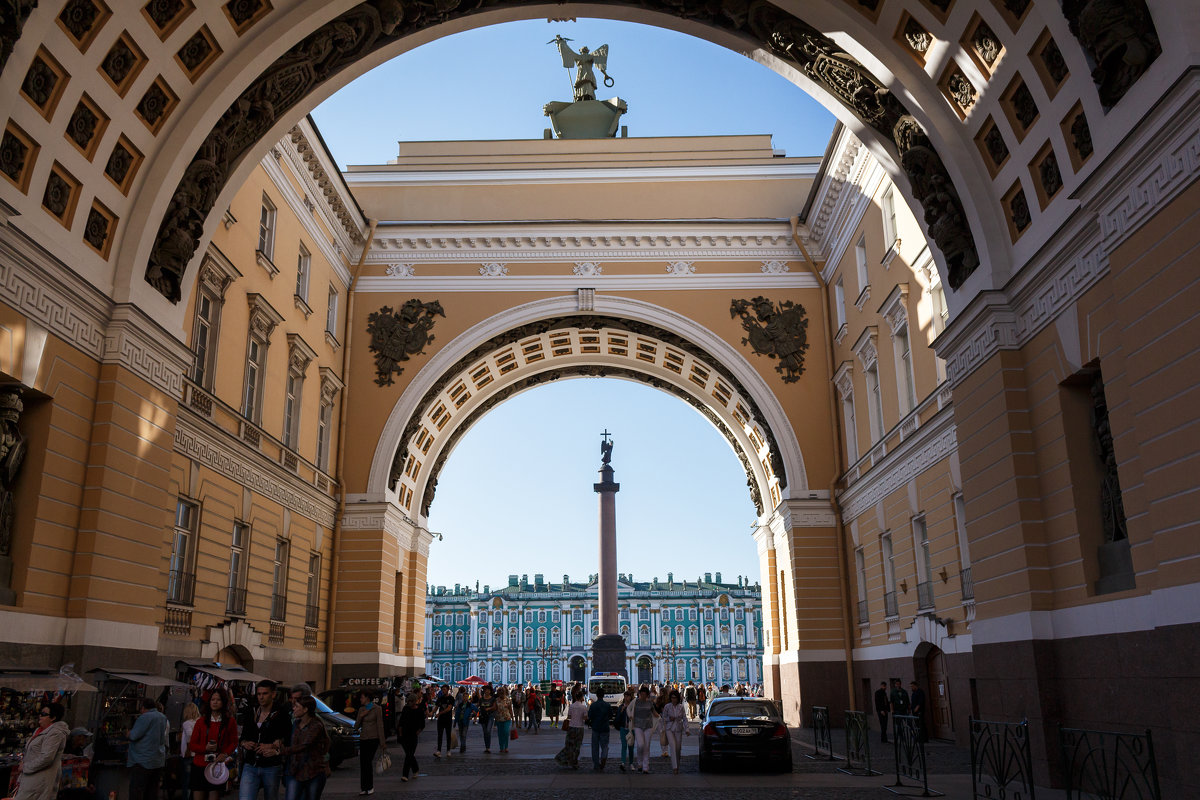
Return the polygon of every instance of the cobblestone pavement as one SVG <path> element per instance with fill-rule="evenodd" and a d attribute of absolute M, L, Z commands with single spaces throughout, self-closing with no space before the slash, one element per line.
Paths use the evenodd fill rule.
<path fill-rule="evenodd" d="M 591 771 L 590 733 L 584 738 L 578 772 L 560 767 L 552 759 L 563 743 L 563 731 L 544 727 L 539 735 L 522 734 L 506 755 L 483 753 L 481 732 L 473 727 L 467 737 L 467 753 L 433 758 L 435 737 L 432 728 L 423 733 L 417 752 L 421 778 L 401 783 L 402 750 L 394 742 L 388 747 L 394 763 L 388 772 L 375 778 L 375 795 L 387 799 L 409 795 L 433 798 L 468 798 L 472 800 L 609 800 L 616 795 L 644 800 L 659 800 L 664 792 L 685 792 L 688 800 L 763 800 L 823 798 L 830 800 L 875 800 L 889 796 L 881 789 L 894 780 L 892 775 L 865 777 L 844 775 L 836 770 L 843 762 L 817 761 L 803 757 L 812 750 L 803 740 L 811 738 L 811 731 L 792 730 L 794 770 L 789 774 L 769 774 L 746 769 L 699 773 L 697 753 L 699 726 L 691 725 L 692 735 L 685 738 L 679 776 L 671 774 L 669 760 L 658 757 L 659 745 L 653 745 L 650 776 L 618 771 L 619 745 L 614 735 L 608 767 L 602 774 Z M 949 768 L 945 775 L 931 768 L 930 788 L 944 792 L 952 800 L 971 798 L 969 766 L 961 770 L 955 747 L 937 744 L 946 750 L 935 758 Z M 345 800 L 358 796 L 358 762 L 351 759 L 332 775 L 324 795 L 332 800 Z M 891 747 L 885 751 L 885 769 L 891 767 Z M 835 753 L 839 751 L 839 731 L 834 733 Z"/>

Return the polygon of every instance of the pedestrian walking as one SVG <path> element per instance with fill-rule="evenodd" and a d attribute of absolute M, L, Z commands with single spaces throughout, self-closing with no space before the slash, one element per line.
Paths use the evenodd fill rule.
<path fill-rule="evenodd" d="M 491 737 L 494 721 L 496 701 L 491 684 L 482 688 L 478 705 L 478 719 L 484 742 L 484 753 L 491 754 Z"/>
<path fill-rule="evenodd" d="M 886 681 L 881 681 L 880 686 L 874 693 L 874 704 L 881 731 L 881 743 L 886 744 L 888 741 L 888 719 L 890 707 L 890 703 Z"/>
<path fill-rule="evenodd" d="M 568 709 L 566 718 L 563 727 L 566 731 L 565 745 L 554 758 L 560 766 L 578 769 L 578 760 L 582 742 L 587 713 L 587 707 L 583 700 L 583 692 L 579 689 L 574 689 L 571 696 L 572 701 Z"/>
<path fill-rule="evenodd" d="M 547 694 L 546 701 L 547 716 L 551 719 L 551 728 L 557 728 L 560 723 L 559 719 L 561 715 L 564 696 L 562 689 L 557 685 L 553 685 Z"/>
<path fill-rule="evenodd" d="M 500 754 L 507 754 L 509 750 L 509 736 L 513 721 L 513 706 L 509 694 L 508 686 L 502 685 L 497 692 L 495 708 L 495 716 Z"/>
<path fill-rule="evenodd" d="M 169 726 L 167 719 L 158 709 L 157 703 L 153 698 L 145 697 L 141 699 L 141 712 L 128 733 L 129 743 L 127 754 L 127 766 L 130 770 L 129 783 L 129 800 L 158 800 L 163 770 L 165 765 Z"/>
<path fill-rule="evenodd" d="M 701 721 L 706 720 L 707 702 L 707 688 L 702 682 L 697 688 L 697 701 L 699 708 L 699 716 Z"/>
<path fill-rule="evenodd" d="M 635 701 L 628 706 L 627 715 L 635 736 L 635 764 L 640 766 L 638 770 L 643 774 L 649 774 L 649 763 L 651 739 L 658 715 L 653 702 L 650 699 L 650 692 L 648 686 L 642 685 L 638 690 Z"/>
<path fill-rule="evenodd" d="M 472 718 L 478 708 L 464 688 L 459 690 L 454 713 L 454 719 L 458 732 L 459 754 L 466 753 L 466 745 L 467 735 Z"/>
<path fill-rule="evenodd" d="M 414 691 L 407 696 L 407 701 L 398 718 L 398 741 L 404 752 L 404 760 L 401 772 L 401 781 L 407 782 L 411 778 L 415 780 L 418 776 L 419 768 L 416 758 L 416 752 L 419 733 L 425 728 L 426 714 L 420 692 Z"/>
<path fill-rule="evenodd" d="M 224 793 L 229 777 L 229 767 L 234 761 L 234 754 L 238 745 L 238 732 L 229 695 L 225 689 L 219 687 L 212 690 L 193 729 L 189 748 L 194 754 L 191 773 L 191 787 L 193 800 L 219 800 L 220 795 Z"/>
<path fill-rule="evenodd" d="M 526 692 L 526 730 L 532 730 L 533 734 L 537 735 L 539 731 L 542 713 L 542 695 L 538 692 L 537 688 L 530 684 Z"/>
<path fill-rule="evenodd" d="M 589 705 L 587 713 L 587 721 L 591 731 L 591 752 L 594 771 L 602 771 L 607 764 L 609 740 L 612 726 L 613 707 L 604 700 L 603 691 L 599 689 L 595 693 L 595 700 Z"/>
<path fill-rule="evenodd" d="M 359 750 L 359 765 L 360 787 L 359 796 L 368 796 L 374 794 L 374 762 L 377 752 L 386 752 L 386 735 L 384 729 L 382 710 L 376 702 L 375 693 L 364 691 L 360 693 L 360 704 L 356 717 L 355 728 L 360 731 Z"/>
<path fill-rule="evenodd" d="M 682 740 L 687 731 L 687 720 L 680 693 L 678 689 L 671 689 L 668 694 L 668 701 L 663 710 L 660 724 L 667 739 L 668 744 L 667 748 L 671 762 L 673 774 L 678 774 Z"/>
<path fill-rule="evenodd" d="M 181 800 L 187 800 L 190 790 L 190 783 L 192 767 L 192 759 L 195 754 L 190 750 L 191 737 L 197 721 L 201 716 L 199 707 L 193 702 L 186 702 L 182 714 L 180 746 L 181 766 L 180 765 L 179 785 L 181 789 L 180 796 Z"/>
<path fill-rule="evenodd" d="M 320 800 L 329 772 L 326 757 L 330 749 L 331 741 L 322 721 L 316 717 L 316 700 L 309 694 L 302 694 L 292 704 L 293 723 L 288 742 L 281 747 L 281 753 L 287 760 L 285 772 L 286 800 Z"/>
<path fill-rule="evenodd" d="M 447 685 L 442 685 L 433 702 L 435 714 L 437 740 L 434 756 L 440 758 L 442 754 L 442 747 L 443 735 L 445 740 L 445 752 L 450 756 L 453 725 L 454 702 Z"/>
<path fill-rule="evenodd" d="M 634 689 L 629 688 L 625 692 L 614 712 L 612 725 L 618 735 L 621 748 L 619 767 L 621 772 L 625 772 L 628 765 L 632 764 L 633 745 L 632 739 L 633 733 L 629 726 L 628 709 L 635 697 Z"/>
<path fill-rule="evenodd" d="M 38 725 L 26 745 L 20 767 L 20 783 L 13 800 L 54 800 L 57 793 L 61 768 L 62 755 L 66 747 L 70 729 L 63 719 L 66 710 L 58 703 L 42 704 L 38 720 Z"/>
<path fill-rule="evenodd" d="M 684 691 L 684 697 L 688 707 L 688 715 L 691 720 L 696 719 L 697 709 L 696 709 L 698 697 L 694 681 L 689 680 L 687 686 Z"/>
<path fill-rule="evenodd" d="M 657 716 L 658 721 L 655 730 L 660 746 L 659 758 L 668 758 L 668 740 L 662 718 L 663 711 L 668 702 L 668 694 L 666 689 L 663 689 L 656 697 L 652 695 L 652 698 Z"/>
<path fill-rule="evenodd" d="M 510 696 L 513 705 L 514 717 L 513 721 L 515 730 L 520 730 L 524 718 L 526 697 L 521 683 L 515 684 Z"/>
<path fill-rule="evenodd" d="M 286 742 L 290 740 L 292 723 L 286 711 L 276 705 L 276 682 L 265 680 L 258 683 L 255 688 L 256 702 L 244 710 L 240 719 L 243 765 L 240 776 L 239 800 L 257 800 L 260 788 L 266 800 L 277 800 L 283 762 L 282 750 Z"/>

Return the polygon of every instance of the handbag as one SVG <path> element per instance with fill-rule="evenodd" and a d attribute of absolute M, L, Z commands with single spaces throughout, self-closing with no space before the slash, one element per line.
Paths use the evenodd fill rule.
<path fill-rule="evenodd" d="M 374 759 L 373 766 L 375 774 L 382 774 L 390 768 L 392 763 L 390 756 L 387 751 L 381 751 Z"/>
<path fill-rule="evenodd" d="M 635 747 L 635 737 L 634 730 L 631 728 L 626 731 L 626 742 L 629 747 Z"/>
<path fill-rule="evenodd" d="M 459 740 L 458 736 L 457 731 L 452 728 L 450 734 L 450 748 L 453 749 L 459 747 Z"/>
<path fill-rule="evenodd" d="M 570 721 L 568 717 L 563 720 L 562 726 L 562 730 L 568 730 L 570 727 Z"/>

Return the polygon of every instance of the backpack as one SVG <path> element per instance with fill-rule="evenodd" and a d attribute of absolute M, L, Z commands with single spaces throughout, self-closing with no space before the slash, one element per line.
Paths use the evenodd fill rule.
<path fill-rule="evenodd" d="M 694 686 L 688 686 L 685 690 L 685 699 L 689 702 L 695 702 L 697 698 L 696 691 Z"/>

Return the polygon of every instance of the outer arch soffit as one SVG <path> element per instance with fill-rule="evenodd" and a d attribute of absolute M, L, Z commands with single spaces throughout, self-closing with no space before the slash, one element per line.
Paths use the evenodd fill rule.
<path fill-rule="evenodd" d="M 575 297 L 533 302 L 481 323 L 455 339 L 420 371 L 399 399 L 384 428 L 373 459 L 368 488 L 369 495 L 391 494 L 405 513 L 415 518 L 427 516 L 440 470 L 460 437 L 488 410 L 521 391 L 562 378 L 587 376 L 620 378 L 642 382 L 679 397 L 700 411 L 729 442 L 747 473 L 747 485 L 760 516 L 773 510 L 790 486 L 795 490 L 807 487 L 807 477 L 797 441 L 779 403 L 759 375 L 731 347 L 698 326 L 654 305 L 615 297 L 596 296 L 594 311 L 578 311 Z"/>

